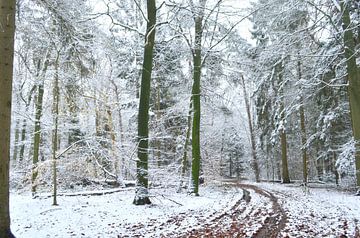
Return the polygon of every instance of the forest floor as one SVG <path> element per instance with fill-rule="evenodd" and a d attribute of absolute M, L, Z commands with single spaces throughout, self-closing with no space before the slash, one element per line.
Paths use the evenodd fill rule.
<path fill-rule="evenodd" d="M 174 189 L 151 189 L 151 196 L 152 204 L 145 206 L 132 206 L 132 200 L 134 196 L 134 189 L 130 188 L 104 191 L 109 194 L 97 195 L 102 191 L 98 190 L 90 193 L 68 193 L 58 197 L 59 206 L 52 206 L 52 199 L 46 194 L 42 194 L 34 199 L 27 193 L 11 193 L 12 229 L 17 238 L 68 237 L 205 237 L 257 237 L 261 238 L 280 237 L 360 237 L 360 197 L 348 192 L 343 192 L 328 188 L 305 188 L 295 184 L 288 185 L 267 183 L 254 183 L 246 184 L 230 182 L 220 182 L 201 187 L 200 196 L 195 197 L 181 193 L 176 193 Z"/>

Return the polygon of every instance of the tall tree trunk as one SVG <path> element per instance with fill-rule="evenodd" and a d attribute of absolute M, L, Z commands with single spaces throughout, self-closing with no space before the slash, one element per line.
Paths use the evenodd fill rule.
<path fill-rule="evenodd" d="M 25 148 L 26 132 L 27 124 L 27 120 L 25 119 L 23 119 L 22 124 L 22 126 L 20 138 L 20 144 L 19 157 L 19 161 L 22 161 L 24 158 Z"/>
<path fill-rule="evenodd" d="M 303 103 L 303 101 L 301 98 L 300 114 L 300 118 L 301 136 L 302 153 L 303 171 L 303 181 L 306 185 L 307 184 L 308 178 L 308 161 L 306 145 L 307 139 L 306 132 L 305 119 L 305 115 Z"/>
<path fill-rule="evenodd" d="M 256 147 L 255 134 L 253 127 L 249 101 L 246 88 L 245 81 L 243 76 L 241 76 L 241 80 L 240 78 L 242 84 L 244 97 L 246 110 L 248 118 L 249 129 L 250 133 L 250 138 L 252 155 L 253 159 L 252 160 L 252 166 L 254 171 L 255 177 L 256 182 L 260 182 L 260 174 L 259 167 L 257 159 Z"/>
<path fill-rule="evenodd" d="M 283 159 L 279 156 L 279 152 L 278 149 L 274 149 L 274 151 L 276 154 L 274 158 L 276 165 L 276 172 L 277 180 L 280 181 L 281 181 L 282 175 L 281 160 Z"/>
<path fill-rule="evenodd" d="M 25 143 L 27 131 L 27 120 L 25 117 L 22 122 L 22 126 L 20 140 L 20 146 L 19 157 L 19 161 L 22 161 L 24 157 L 25 149 Z M 29 94 L 26 100 L 24 98 L 23 100 L 25 103 L 25 111 L 28 111 L 31 103 L 33 93 L 36 89 L 36 85 L 34 85 L 29 92 Z"/>
<path fill-rule="evenodd" d="M 19 127 L 20 125 L 20 121 L 18 118 L 16 121 L 14 136 L 14 145 L 12 157 L 12 160 L 15 161 L 17 160 L 18 156 L 19 141 L 20 131 Z"/>
<path fill-rule="evenodd" d="M 283 66 L 283 62 L 281 62 L 278 66 L 277 64 L 278 70 L 278 74 L 280 90 L 280 116 L 281 124 L 280 133 L 281 151 L 282 171 L 282 182 L 285 183 L 290 183 L 290 180 L 288 168 L 287 143 L 287 137 L 285 123 L 286 119 L 285 116 L 284 95 L 284 88 L 285 84 L 283 74 L 284 67 Z"/>
<path fill-rule="evenodd" d="M 199 191 L 200 161 L 201 157 L 200 148 L 200 120 L 201 116 L 200 99 L 201 101 L 200 92 L 201 69 L 202 65 L 202 40 L 203 28 L 202 24 L 203 18 L 203 13 L 198 14 L 200 15 L 195 16 L 195 48 L 193 54 L 193 62 L 194 66 L 193 73 L 192 98 L 193 110 L 192 137 L 192 168 L 191 177 L 190 192 L 197 196 L 199 195 L 198 191 Z"/>
<path fill-rule="evenodd" d="M 52 111 L 53 115 L 53 121 L 52 142 L 52 159 L 53 187 L 53 203 L 52 205 L 56 206 L 58 205 L 57 200 L 57 162 L 56 153 L 58 149 L 58 128 L 59 106 L 60 95 L 59 88 L 59 77 L 58 73 L 59 61 L 59 51 L 57 57 L 55 64 L 55 75 L 53 89 L 53 107 Z"/>
<path fill-rule="evenodd" d="M 118 180 L 120 171 L 119 170 L 119 161 L 117 155 L 118 154 L 116 148 L 116 135 L 114 129 L 112 113 L 111 109 L 108 105 L 107 108 L 107 118 L 109 127 L 109 131 L 111 142 L 112 159 L 114 157 L 113 170 L 116 176 L 116 180 L 117 178 Z"/>
<path fill-rule="evenodd" d="M 156 88 L 156 118 L 158 129 L 158 131 L 162 131 L 160 130 L 161 122 L 161 105 L 160 100 L 161 102 L 160 84 L 159 80 L 160 81 L 159 77 L 157 77 Z M 161 165 L 161 138 L 157 137 L 159 138 L 156 138 L 156 150 L 157 164 L 159 168 Z"/>
<path fill-rule="evenodd" d="M 307 140 L 306 131 L 305 121 L 305 117 L 304 102 L 303 97 L 301 94 L 300 101 L 300 106 L 299 110 L 300 116 L 300 120 L 301 140 L 302 152 L 303 172 L 303 181 L 306 185 L 307 184 L 308 178 L 308 162 L 306 144 Z M 299 59 L 297 63 L 298 79 L 299 81 L 302 80 L 301 62 L 300 59 Z"/>
<path fill-rule="evenodd" d="M 32 181 L 32 187 L 31 192 L 32 190 L 33 196 L 36 192 L 36 180 L 38 173 L 37 169 L 37 165 L 39 160 L 39 155 L 41 136 L 41 120 L 43 105 L 44 86 L 44 82 L 42 80 L 38 86 L 38 90 L 36 103 L 35 120 L 34 138 L 33 153 L 32 175 L 31 183 Z"/>
<path fill-rule="evenodd" d="M 37 71 L 36 78 L 40 81 L 38 85 L 34 85 L 35 89 L 37 88 L 37 93 L 35 105 L 35 123 L 34 130 L 33 149 L 33 153 L 32 176 L 32 194 L 36 193 L 36 179 L 38 175 L 37 165 L 39 160 L 39 153 L 41 141 L 41 120 L 43 108 L 44 86 L 44 79 L 47 68 L 49 63 L 50 51 L 49 51 L 46 56 L 44 63 L 41 66 L 41 59 L 37 60 Z M 29 95 L 28 103 L 32 99 Z"/>
<path fill-rule="evenodd" d="M 136 163 L 137 165 L 137 187 L 135 197 L 133 203 L 136 205 L 141 205 L 150 204 L 151 202 L 148 195 L 148 145 L 149 127 L 148 129 L 149 113 L 150 90 L 151 84 L 151 77 L 153 58 L 153 49 L 155 41 L 156 9 L 156 0 L 147 0 L 147 18 L 148 16 L 147 28 L 145 37 L 144 56 L 141 83 L 141 88 L 138 121 L 138 159 Z"/>
<path fill-rule="evenodd" d="M 113 85 L 116 98 L 116 102 L 118 106 L 117 108 L 118 120 L 119 133 L 120 143 L 121 152 L 120 150 L 121 162 L 121 164 L 119 170 L 121 179 L 122 178 L 127 178 L 127 174 L 126 169 L 124 155 L 121 154 L 124 152 L 124 136 L 123 129 L 122 116 L 120 100 L 120 93 L 118 87 L 112 78 L 110 81 Z M 112 70 L 112 63 L 111 65 L 111 72 Z"/>
<path fill-rule="evenodd" d="M 190 100 L 189 112 L 188 113 L 187 120 L 186 137 L 185 139 L 183 152 L 182 161 L 180 184 L 180 190 L 184 184 L 184 181 L 183 181 L 187 171 L 188 171 L 188 156 L 187 151 L 189 143 L 191 130 L 192 109 L 192 100 Z"/>
<path fill-rule="evenodd" d="M 289 171 L 288 167 L 287 148 L 288 144 L 287 143 L 286 135 L 285 114 L 285 108 L 284 103 L 285 105 L 284 90 L 285 84 L 283 72 L 284 71 L 283 60 L 278 64 L 276 66 L 276 70 L 278 74 L 278 85 L 280 89 L 279 88 L 280 104 L 280 119 L 281 123 L 280 128 L 280 136 L 281 154 L 281 158 L 282 178 L 282 182 L 285 183 L 290 183 Z"/>
<path fill-rule="evenodd" d="M 344 33 L 343 37 L 344 41 L 345 55 L 347 67 L 348 90 L 350 106 L 350 111 L 352 123 L 352 127 L 355 144 L 355 156 L 356 176 L 357 186 L 360 187 L 360 73 L 356 63 L 355 45 L 354 36 L 350 22 L 349 6 L 340 1 L 341 6 L 343 14 L 342 18 Z"/>
<path fill-rule="evenodd" d="M 285 125 L 283 125 L 281 129 L 281 136 L 280 134 L 281 140 L 281 149 L 282 167 L 282 182 L 285 183 L 290 183 L 289 173 L 288 168 L 287 149 L 287 137 L 286 132 Z M 281 106 L 281 119 L 283 123 L 285 123 L 285 118 L 284 113 L 285 115 L 284 109 L 285 111 L 284 106 L 282 101 Z"/>
<path fill-rule="evenodd" d="M 0 152 L 0 238 L 7 238 L 14 237 L 11 232 L 10 227 L 9 194 L 9 169 L 10 153 L 11 115 L 12 93 L 13 70 L 14 48 L 15 20 L 15 0 L 0 0 L 0 23 L 1 27 L 0 36 L 0 94 Z"/>

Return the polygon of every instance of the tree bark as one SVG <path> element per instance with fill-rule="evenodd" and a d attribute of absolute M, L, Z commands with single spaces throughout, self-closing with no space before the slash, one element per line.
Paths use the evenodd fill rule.
<path fill-rule="evenodd" d="M 120 147 L 121 149 L 120 154 L 124 153 L 124 136 L 122 119 L 122 115 L 120 99 L 120 94 L 118 88 L 113 79 L 110 80 L 114 87 L 114 90 L 116 98 L 116 102 L 118 105 L 117 111 L 118 117 L 119 134 L 120 142 Z M 121 164 L 119 170 L 121 179 L 122 178 L 127 178 L 127 174 L 126 169 L 124 155 L 121 155 Z"/>
<path fill-rule="evenodd" d="M 248 120 L 250 134 L 251 150 L 253 159 L 252 160 L 252 165 L 254 172 L 255 176 L 255 180 L 256 182 L 260 182 L 260 176 L 259 165 L 257 159 L 256 147 L 255 134 L 253 127 L 249 101 L 246 88 L 245 81 L 243 76 L 241 76 L 241 81 L 243 89 L 245 104 Z"/>
<path fill-rule="evenodd" d="M 301 98 L 300 114 L 300 118 L 301 136 L 302 153 L 303 171 L 303 181 L 306 185 L 307 184 L 308 178 L 308 162 L 306 145 L 307 139 L 306 133 L 305 118 L 304 106 L 303 105 L 302 99 Z"/>
<path fill-rule="evenodd" d="M 44 86 L 44 79 L 47 69 L 49 62 L 50 52 L 48 52 L 44 62 L 41 66 L 41 59 L 37 60 L 37 72 L 36 77 L 39 81 L 39 85 L 34 85 L 34 91 L 37 87 L 37 93 L 35 105 L 35 124 L 34 128 L 33 149 L 33 154 L 32 175 L 32 180 L 31 178 L 32 185 L 32 189 L 33 196 L 36 192 L 36 179 L 38 175 L 37 166 L 39 159 L 39 153 L 41 141 L 41 120 L 43 108 Z M 28 105 L 30 104 L 31 98 L 31 92 L 28 99 Z"/>
<path fill-rule="evenodd" d="M 193 110 L 192 137 L 192 168 L 191 177 L 190 192 L 197 196 L 200 194 L 198 193 L 199 189 L 200 163 L 201 158 L 200 149 L 200 128 L 201 108 L 200 99 L 201 101 L 200 92 L 201 69 L 202 65 L 202 49 L 201 51 L 202 44 L 202 40 L 203 28 L 202 24 L 203 18 L 203 14 L 198 14 L 200 15 L 195 16 L 195 48 L 193 54 L 193 62 L 194 66 L 193 73 L 192 98 Z"/>
<path fill-rule="evenodd" d="M 12 94 L 13 69 L 14 49 L 15 19 L 15 0 L 0 0 L 0 24 L 1 28 L 0 35 L 0 86 L 1 84 L 0 91 L 0 145 L 0 238 L 5 238 L 14 237 L 11 232 L 10 227 L 9 195 L 9 170 L 10 152 L 11 116 Z"/>
<path fill-rule="evenodd" d="M 290 180 L 288 168 L 287 147 L 287 137 L 285 125 L 285 113 L 284 100 L 284 96 L 283 89 L 281 89 L 280 96 L 281 96 L 280 101 L 280 119 L 282 124 L 280 129 L 281 149 L 282 169 L 282 182 L 285 183 L 290 183 Z M 283 67 L 284 66 L 280 65 L 279 76 L 279 80 L 280 84 L 284 84 L 283 79 Z"/>
<path fill-rule="evenodd" d="M 58 73 L 59 61 L 59 51 L 57 57 L 55 64 L 55 75 L 53 89 L 53 121 L 52 142 L 52 159 L 53 187 L 53 203 L 52 205 L 56 206 L 58 205 L 57 200 L 57 167 L 56 154 L 58 147 L 58 128 L 59 106 L 59 102 L 60 98 L 59 91 L 59 77 Z"/>
<path fill-rule="evenodd" d="M 183 181 L 187 171 L 188 171 L 188 158 L 187 149 L 189 144 L 191 129 L 192 110 L 192 102 L 190 99 L 189 113 L 188 111 L 187 121 L 186 136 L 185 140 L 184 145 L 183 155 L 181 164 L 182 164 L 181 172 L 180 185 L 180 190 L 183 185 L 184 181 Z"/>
<path fill-rule="evenodd" d="M 20 132 L 19 128 L 20 124 L 20 120 L 18 118 L 16 121 L 14 136 L 14 145 L 12 159 L 14 161 L 16 161 L 18 156 L 19 138 Z"/>
<path fill-rule="evenodd" d="M 287 152 L 287 137 L 285 128 L 282 128 L 281 131 L 281 149 L 282 167 L 282 182 L 285 183 L 290 183 L 290 181 L 288 169 Z M 284 108 L 282 105 L 282 110 L 284 110 Z"/>
<path fill-rule="evenodd" d="M 307 184 L 308 178 L 308 162 L 306 145 L 307 139 L 306 133 L 305 118 L 305 114 L 303 97 L 301 94 L 300 99 L 300 106 L 299 110 L 300 116 L 300 120 L 301 140 L 302 152 L 303 172 L 303 181 L 306 185 Z M 301 65 L 301 62 L 299 58 L 297 65 L 298 76 L 299 82 L 302 78 Z"/>
<path fill-rule="evenodd" d="M 156 88 L 156 119 L 157 123 L 158 131 L 160 131 L 161 121 L 161 102 L 160 104 L 161 98 L 159 77 L 157 77 Z M 157 137 L 156 140 L 155 144 L 156 146 L 156 150 L 157 164 L 159 168 L 161 165 L 161 147 L 162 143 L 161 142 L 161 138 Z"/>
<path fill-rule="evenodd" d="M 32 174 L 32 178 L 31 183 L 32 181 L 32 188 L 31 190 L 33 194 L 36 193 L 36 184 L 35 182 L 38 174 L 37 167 L 37 166 L 39 159 L 40 142 L 41 138 L 41 121 L 43 103 L 44 89 L 44 83 L 43 81 L 37 86 L 38 88 L 37 98 L 36 102 L 35 121 L 34 137 L 33 154 Z"/>
<path fill-rule="evenodd" d="M 141 83 L 141 87 L 139 107 L 138 124 L 138 153 L 137 168 L 136 172 L 137 176 L 137 187 L 135 197 L 133 203 L 136 205 L 141 205 L 150 204 L 151 202 L 148 195 L 148 144 L 149 130 L 148 126 L 149 116 L 149 105 L 150 97 L 151 77 L 153 58 L 153 49 L 155 41 L 156 9 L 156 0 L 147 0 L 147 18 L 148 16 L 147 28 L 145 37 L 144 56 Z"/>
<path fill-rule="evenodd" d="M 24 157 L 25 149 L 25 144 L 27 128 L 27 120 L 25 117 L 22 122 L 22 127 L 21 131 L 20 144 L 19 161 L 22 161 Z M 28 96 L 27 100 L 23 99 L 23 100 L 25 103 L 25 111 L 28 111 L 31 103 L 33 92 L 35 91 L 36 87 L 36 85 L 34 85 L 31 89 Z"/>
<path fill-rule="evenodd" d="M 344 41 L 345 55 L 347 68 L 348 90 L 350 106 L 350 110 L 352 125 L 353 135 L 355 142 L 355 158 L 356 176 L 357 186 L 360 187 L 360 73 L 356 63 L 355 46 L 354 35 L 351 28 L 350 24 L 351 22 L 348 5 L 344 4 L 342 0 L 340 2 L 343 13 L 342 18 L 344 33 L 343 39 Z"/>

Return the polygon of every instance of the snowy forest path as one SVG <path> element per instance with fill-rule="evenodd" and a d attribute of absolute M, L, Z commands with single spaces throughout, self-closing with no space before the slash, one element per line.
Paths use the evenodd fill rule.
<path fill-rule="evenodd" d="M 212 219 L 204 219 L 209 221 L 202 224 L 201 229 L 193 229 L 183 235 L 179 236 L 184 238 L 187 237 L 245 237 L 261 238 L 265 237 L 272 238 L 279 237 L 281 230 L 285 227 L 287 220 L 286 214 L 275 196 L 270 192 L 254 185 L 238 183 L 237 181 L 229 181 L 231 186 L 234 186 L 243 190 L 243 197 L 236 202 L 230 209 L 226 209 L 214 215 Z"/>
<path fill-rule="evenodd" d="M 270 199 L 272 206 L 272 212 L 265 218 L 264 223 L 260 229 L 255 233 L 253 237 L 265 237 L 274 238 L 279 236 L 281 231 L 285 228 L 287 220 L 287 216 L 284 210 L 279 203 L 277 198 L 274 195 L 274 194 L 266 190 L 260 188 L 254 185 L 246 184 L 237 184 L 237 186 L 238 186 L 245 189 L 251 189 L 257 193 Z"/>
<path fill-rule="evenodd" d="M 157 234 L 156 237 L 180 237 L 184 238 L 207 237 L 250 237 L 259 238 L 267 237 L 271 238 L 280 237 L 280 233 L 285 226 L 287 219 L 286 214 L 275 196 L 270 192 L 255 185 L 238 183 L 237 181 L 227 181 L 226 185 L 237 189 L 243 192 L 243 196 L 239 196 L 235 199 L 228 201 L 227 206 L 220 210 L 209 213 L 198 214 L 193 211 L 178 214 L 173 216 L 161 223 L 157 223 L 156 220 L 152 220 L 145 224 L 137 224 L 127 227 L 128 232 L 134 237 L 152 237 L 151 234 Z"/>
<path fill-rule="evenodd" d="M 198 230 L 194 229 L 181 237 L 232 237 L 243 237 L 264 238 L 262 237 L 274 238 L 280 236 L 280 232 L 286 226 L 287 217 L 277 198 L 270 192 L 254 185 L 238 183 L 237 181 L 229 181 L 234 186 L 243 189 L 243 197 L 234 204 L 228 211 L 224 211 L 219 215 L 212 219 L 210 224 L 204 224 L 202 228 Z"/>

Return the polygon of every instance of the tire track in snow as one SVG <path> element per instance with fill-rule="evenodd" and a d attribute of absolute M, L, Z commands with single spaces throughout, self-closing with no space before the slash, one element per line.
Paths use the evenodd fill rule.
<path fill-rule="evenodd" d="M 287 221 L 287 216 L 285 212 L 279 203 L 277 198 L 270 192 L 260 188 L 254 185 L 244 184 L 238 184 L 236 185 L 242 188 L 249 189 L 250 189 L 263 196 L 269 198 L 272 204 L 272 212 L 268 215 L 264 221 L 264 224 L 260 227 L 262 228 L 258 229 L 254 235 L 254 237 L 258 237 L 261 238 L 265 237 L 274 238 L 279 236 L 282 229 L 283 230 L 284 229 Z"/>
<path fill-rule="evenodd" d="M 213 212 L 209 214 L 199 213 L 201 214 L 193 214 L 191 210 L 170 217 L 164 221 L 157 223 L 155 219 L 147 224 L 135 224 L 126 228 L 130 235 L 125 237 L 179 237 L 187 238 L 210 237 L 248 237 L 261 238 L 266 237 L 273 238 L 277 237 L 285 226 L 287 218 L 282 208 L 278 202 L 276 197 L 270 192 L 253 185 L 246 184 L 242 184 L 235 182 L 230 182 L 231 186 L 248 190 L 252 199 L 248 200 L 238 198 L 228 202 L 228 206 L 219 211 Z"/>

